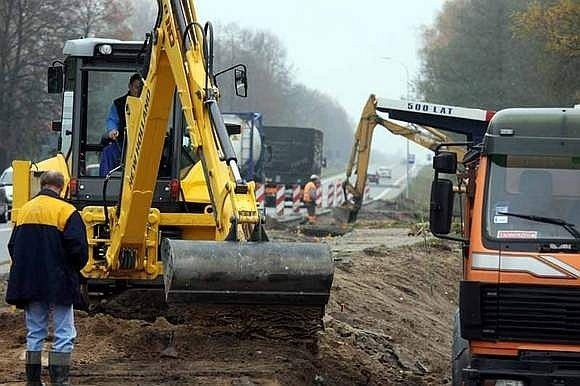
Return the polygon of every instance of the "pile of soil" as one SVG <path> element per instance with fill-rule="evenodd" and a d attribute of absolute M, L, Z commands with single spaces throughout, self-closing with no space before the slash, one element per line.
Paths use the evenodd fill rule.
<path fill-rule="evenodd" d="M 357 224 L 356 231 L 342 238 L 309 238 L 305 235 L 281 230 L 273 233 L 285 240 L 329 242 L 337 261 L 331 297 L 323 319 L 319 309 L 309 309 L 306 316 L 303 309 L 288 307 L 270 309 L 266 307 L 163 305 L 153 292 L 130 291 L 104 301 L 89 313 L 76 311 L 78 338 L 73 357 L 72 383 L 80 385 L 419 385 L 439 385 L 449 383 L 452 316 L 456 307 L 457 291 L 461 265 L 458 252 L 441 243 L 406 236 L 408 230 L 387 228 L 389 220 L 381 226 L 380 220 L 372 219 L 372 228 Z M 3 305 L 0 312 L 0 384 L 10 384 L 24 380 L 23 354 L 25 337 L 23 313 Z M 353 249 L 347 236 L 358 240 L 362 249 Z M 324 330 L 320 325 L 303 323 L 324 319 Z M 375 240 L 389 240 L 388 245 Z"/>

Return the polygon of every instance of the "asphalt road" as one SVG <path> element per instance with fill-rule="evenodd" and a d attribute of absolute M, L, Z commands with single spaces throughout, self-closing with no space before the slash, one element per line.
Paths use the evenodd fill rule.
<path fill-rule="evenodd" d="M 370 184 L 371 189 L 370 193 L 371 199 L 393 199 L 402 193 L 404 193 L 406 186 L 406 170 L 404 164 L 390 165 L 392 172 L 392 176 L 390 179 L 384 178 L 379 178 L 379 184 Z M 411 179 L 415 177 L 421 167 L 415 167 L 410 164 L 409 173 L 409 178 Z M 377 169 L 372 167 L 368 169 L 372 171 Z"/>

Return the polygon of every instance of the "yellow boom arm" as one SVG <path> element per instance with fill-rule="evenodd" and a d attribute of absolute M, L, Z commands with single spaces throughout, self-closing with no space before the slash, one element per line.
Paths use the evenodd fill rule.
<path fill-rule="evenodd" d="M 346 169 L 346 180 L 344 184 L 344 193 L 352 195 L 352 202 L 345 201 L 344 208 L 347 213 L 341 213 L 338 217 L 349 222 L 353 222 L 362 204 L 367 177 L 371 151 L 372 138 L 375 127 L 379 124 L 394 134 L 402 136 L 424 147 L 434 151 L 436 147 L 443 143 L 447 142 L 447 137 L 442 133 L 434 128 L 422 126 L 403 126 L 380 116 L 377 111 L 377 98 L 371 94 L 363 109 L 355 134 L 354 142 Z M 453 147 L 448 150 L 458 153 L 458 157 L 462 158 L 466 151 L 459 147 Z M 354 171 L 357 180 L 352 185 L 350 179 Z"/>
<path fill-rule="evenodd" d="M 145 281 L 147 288 L 161 287 L 158 279 L 163 279 L 166 301 L 259 304 L 288 304 L 314 308 L 314 313 L 306 312 L 318 321 L 329 298 L 335 268 L 329 247 L 321 243 L 286 243 L 269 241 L 256 203 L 254 183 L 242 179 L 232 143 L 218 107 L 219 92 L 214 77 L 233 69 L 237 95 L 245 95 L 245 65 L 240 65 L 215 73 L 213 69 L 213 30 L 210 23 L 201 26 L 197 21 L 193 0 L 158 0 L 159 12 L 155 28 L 147 40 L 141 94 L 137 97 L 128 96 L 125 108 L 127 127 L 121 165 L 104 178 L 90 180 L 103 183 L 103 206 L 82 205 L 81 215 L 86 226 L 90 260 L 81 272 L 89 281 L 83 287 L 86 295 L 90 286 L 115 282 L 138 286 Z M 62 154 L 32 167 L 30 161 L 15 161 L 16 203 L 20 207 L 36 188 L 33 184 L 41 171 L 52 169 L 64 170 L 72 182 L 85 175 L 70 176 L 66 158 Z M 167 133 L 175 149 L 187 142 L 187 148 L 173 153 L 187 157 L 187 167 L 181 168 L 180 160 L 174 160 L 170 181 L 158 174 Z M 114 207 L 107 206 L 106 193 L 107 183 L 121 169 L 122 174 L 120 195 Z M 174 129 L 168 130 L 169 119 L 172 115 L 172 104 L 181 107 L 183 117 L 173 117 Z M 155 198 L 155 191 L 161 184 L 167 190 Z M 159 295 L 157 291 L 148 291 L 153 298 Z"/>
<path fill-rule="evenodd" d="M 216 224 L 216 240 L 233 239 L 243 239 L 249 234 L 248 229 L 259 222 L 253 183 L 246 183 L 241 179 L 233 150 L 217 105 L 218 90 L 213 81 L 204 51 L 207 47 L 206 34 L 211 32 L 200 27 L 192 1 L 159 0 L 160 16 L 150 42 L 151 46 L 149 66 L 140 97 L 128 97 L 126 107 L 128 148 L 123 175 L 123 188 L 118 210 L 111 208 L 108 214 L 111 232 L 111 243 L 106 255 L 107 264 L 111 270 L 117 270 L 121 265 L 119 257 L 126 256 L 137 261 L 137 266 L 154 266 L 146 263 L 146 259 L 157 261 L 155 240 L 149 239 L 156 236 L 155 228 L 160 216 L 159 211 L 151 207 L 163 145 L 167 121 L 175 87 L 180 101 L 193 147 L 202 164 Z"/>

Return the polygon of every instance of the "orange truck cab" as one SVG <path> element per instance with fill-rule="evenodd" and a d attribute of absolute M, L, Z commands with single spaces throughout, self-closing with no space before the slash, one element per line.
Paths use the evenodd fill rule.
<path fill-rule="evenodd" d="M 432 159 L 435 172 L 431 193 L 430 226 L 434 236 L 460 241 L 463 245 L 463 276 L 460 286 L 459 310 L 455 318 L 453 349 L 453 385 L 516 386 L 561 386 L 580 385 L 580 233 L 576 226 L 580 225 L 580 108 L 534 108 L 530 109 L 508 109 L 497 112 L 489 121 L 481 141 L 468 143 L 469 151 L 461 162 L 457 161 L 456 154 L 440 149 Z M 452 227 L 457 230 L 450 236 Z"/>

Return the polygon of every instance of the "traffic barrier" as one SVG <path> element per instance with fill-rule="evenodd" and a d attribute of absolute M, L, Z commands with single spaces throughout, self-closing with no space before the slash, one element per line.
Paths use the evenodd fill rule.
<path fill-rule="evenodd" d="M 336 183 L 332 182 L 328 184 L 327 199 L 327 207 L 331 208 L 334 207 L 335 191 L 335 184 Z"/>
<path fill-rule="evenodd" d="M 342 181 L 338 179 L 337 181 L 336 179 L 336 187 L 335 191 L 336 195 L 335 200 L 335 204 L 336 206 L 340 206 L 343 202 L 344 201 L 344 197 L 342 185 Z"/>
<path fill-rule="evenodd" d="M 316 206 L 319 208 L 323 207 L 322 206 L 322 188 L 319 186 L 318 185 L 316 192 Z"/>
<path fill-rule="evenodd" d="M 370 187 L 367 183 L 365 186 L 364 196 L 364 200 L 370 200 L 371 196 L 370 198 Z"/>
<path fill-rule="evenodd" d="M 256 184 L 256 193 L 255 191 L 256 197 L 256 202 L 257 200 L 259 206 L 263 208 L 265 205 L 265 185 L 263 184 Z"/>
<path fill-rule="evenodd" d="M 283 185 L 279 185 L 277 186 L 276 195 L 276 215 L 279 216 L 283 216 L 284 214 L 285 198 L 285 186 Z"/>
<path fill-rule="evenodd" d="M 301 186 L 297 184 L 293 186 L 293 193 L 292 197 L 293 201 L 293 210 L 296 214 L 300 212 L 301 204 Z"/>

